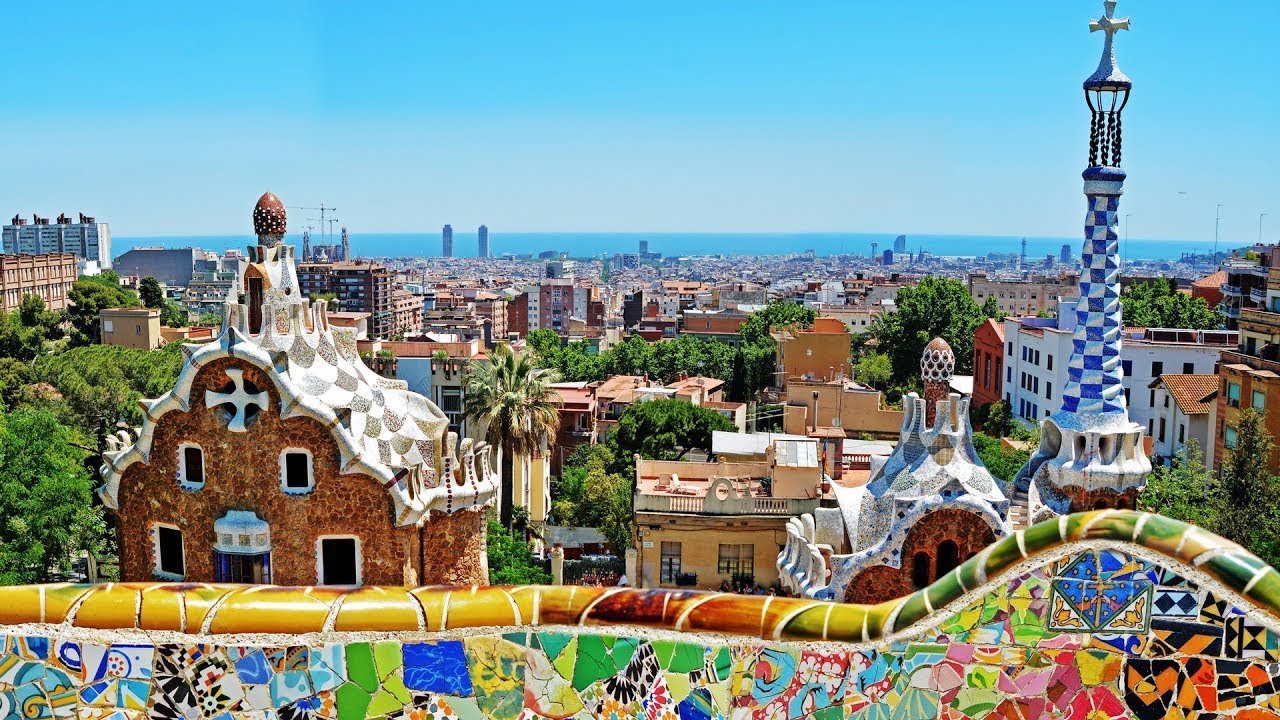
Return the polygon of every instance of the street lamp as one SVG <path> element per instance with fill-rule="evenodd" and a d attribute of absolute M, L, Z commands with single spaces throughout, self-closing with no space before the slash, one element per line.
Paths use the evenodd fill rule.
<path fill-rule="evenodd" d="M 1218 250 L 1219 234 L 1221 215 L 1221 210 L 1224 205 L 1223 203 L 1218 203 L 1215 218 L 1215 232 L 1214 255 L 1215 261 Z"/>

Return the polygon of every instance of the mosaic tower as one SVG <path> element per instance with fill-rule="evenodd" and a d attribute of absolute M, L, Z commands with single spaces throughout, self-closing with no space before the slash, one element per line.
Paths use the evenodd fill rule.
<path fill-rule="evenodd" d="M 1080 299 L 1076 307 L 1076 324 L 1061 410 L 1043 422 L 1041 447 L 1016 476 L 1017 489 L 1027 491 L 1032 518 L 1076 510 L 1106 507 L 1132 507 L 1151 465 L 1143 450 L 1144 428 L 1128 419 L 1120 355 L 1122 328 L 1119 276 L 1118 205 L 1126 174 L 1121 167 L 1121 117 L 1133 84 L 1117 65 L 1114 50 L 1114 33 L 1130 28 L 1128 18 L 1115 18 L 1115 0 L 1105 0 L 1103 17 L 1090 23 L 1090 30 L 1104 32 L 1104 47 L 1098 67 L 1082 85 L 1091 116 L 1088 166 L 1083 175 L 1087 207 L 1081 261 Z"/>

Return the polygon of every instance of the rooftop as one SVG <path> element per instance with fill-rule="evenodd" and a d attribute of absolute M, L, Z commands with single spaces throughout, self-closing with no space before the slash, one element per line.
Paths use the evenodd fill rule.
<path fill-rule="evenodd" d="M 1213 403 L 1205 400 L 1217 390 L 1219 379 L 1216 374 L 1162 374 L 1151 386 L 1162 385 L 1166 388 L 1181 411 L 1187 415 L 1197 415 L 1206 414 L 1211 411 Z"/>

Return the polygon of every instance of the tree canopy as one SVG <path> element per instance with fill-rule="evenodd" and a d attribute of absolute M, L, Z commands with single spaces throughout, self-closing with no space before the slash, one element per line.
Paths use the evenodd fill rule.
<path fill-rule="evenodd" d="M 791 325 L 796 325 L 801 328 L 809 328 L 816 319 L 816 312 L 800 304 L 787 300 L 777 300 L 770 303 L 760 310 L 753 313 L 744 324 L 740 331 L 744 343 L 755 344 L 768 339 L 770 328 Z"/>
<path fill-rule="evenodd" d="M 1274 442 L 1265 430 L 1262 413 L 1250 408 L 1241 412 L 1236 425 L 1237 446 L 1226 451 L 1218 476 L 1204 466 L 1201 453 L 1193 441 L 1170 465 L 1155 467 L 1139 499 L 1139 508 L 1198 525 L 1246 548 L 1273 566 L 1280 564 L 1280 480 L 1270 472 L 1269 459 Z"/>
<path fill-rule="evenodd" d="M 77 345 L 90 345 L 101 341 L 99 314 L 101 310 L 111 308 L 134 308 L 140 306 L 139 298 L 134 292 L 120 286 L 118 275 L 113 271 L 104 271 L 101 275 L 84 277 L 74 282 L 68 297 L 74 305 L 67 313 L 73 327 L 73 342 Z"/>
<path fill-rule="evenodd" d="M 1222 317 L 1201 298 L 1193 298 L 1188 294 L 1179 292 L 1175 281 L 1168 278 L 1158 278 L 1153 280 L 1134 283 L 1121 297 L 1124 324 L 1133 327 L 1166 328 L 1212 329 L 1221 327 Z"/>
<path fill-rule="evenodd" d="M 83 463 L 85 453 L 76 446 L 69 429 L 61 425 L 50 412 L 21 410 L 0 415 L 0 519 L 0 584 L 36 583 L 49 581 L 53 572 L 68 572 L 72 560 L 79 552 L 97 550 L 104 533 L 104 526 L 99 511 L 93 508 L 91 478 Z"/>
<path fill-rule="evenodd" d="M 611 437 L 625 458 L 637 453 L 645 457 L 656 459 L 681 459 L 690 449 L 701 449 L 710 454 L 713 430 L 734 432 L 738 429 L 728 418 L 715 411 L 679 399 L 664 398 L 634 403 L 625 410 L 619 419 L 615 432 Z"/>
<path fill-rule="evenodd" d="M 616 554 L 621 555 L 632 543 L 632 482 L 626 464 L 620 464 L 617 454 L 608 444 L 580 445 L 566 461 L 562 474 L 554 488 L 555 492 L 552 508 L 552 516 L 558 525 L 597 528 Z"/>
<path fill-rule="evenodd" d="M 490 583 L 498 585 L 550 584 L 551 575 L 533 562 L 531 543 L 525 540 L 521 531 L 507 528 L 498 519 L 495 512 L 490 511 L 487 520 L 487 546 L 486 550 Z"/>
<path fill-rule="evenodd" d="M 138 293 L 141 301 L 146 308 L 158 309 L 163 305 L 165 298 L 163 291 L 158 281 L 155 277 L 149 276 L 144 278 L 139 282 L 138 289 Z"/>
<path fill-rule="evenodd" d="M 888 355 L 892 366 L 894 383 L 907 383 L 918 376 L 921 356 L 926 345 L 935 337 L 941 337 L 949 343 L 955 356 L 957 374 L 968 374 L 972 368 L 973 337 L 975 329 L 986 317 L 964 283 L 953 279 L 929 276 L 921 279 L 917 286 L 899 289 L 896 301 L 897 311 L 877 317 L 871 332 L 877 341 L 878 349 Z"/>

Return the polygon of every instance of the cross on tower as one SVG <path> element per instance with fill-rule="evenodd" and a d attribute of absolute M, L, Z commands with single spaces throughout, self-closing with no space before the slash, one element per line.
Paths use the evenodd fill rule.
<path fill-rule="evenodd" d="M 242 433 L 247 431 L 247 417 L 250 406 L 261 410 L 269 407 L 269 395 L 263 391 L 251 393 L 246 389 L 242 368 L 227 368 L 225 372 L 235 387 L 229 392 L 221 392 L 206 390 L 205 399 L 206 407 L 231 406 L 228 410 L 231 416 L 228 425 L 229 431 Z"/>
<path fill-rule="evenodd" d="M 1105 42 L 1104 55 L 1110 54 L 1114 34 L 1120 30 L 1128 30 L 1130 26 L 1129 18 L 1114 18 L 1114 12 L 1116 5 L 1116 0 L 1104 0 L 1104 14 L 1101 18 L 1090 21 L 1090 32 L 1102 30 L 1105 34 Z"/>

